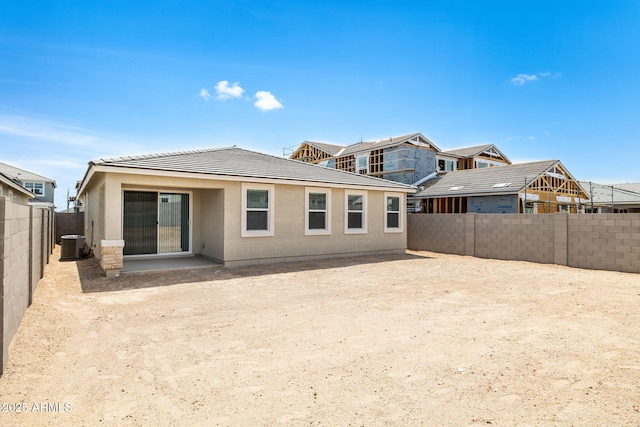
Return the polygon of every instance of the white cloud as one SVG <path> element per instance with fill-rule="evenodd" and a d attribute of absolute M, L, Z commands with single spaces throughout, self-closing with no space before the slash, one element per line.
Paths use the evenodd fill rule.
<path fill-rule="evenodd" d="M 229 81 L 224 80 L 217 83 L 215 87 L 217 94 L 217 99 L 222 100 L 226 100 L 230 98 L 238 98 L 242 96 L 244 89 L 240 87 L 238 82 L 229 85 Z"/>
<path fill-rule="evenodd" d="M 523 74 L 518 74 L 517 76 L 511 79 L 511 82 L 516 85 L 523 85 L 528 82 L 530 81 L 534 81 L 538 80 L 537 76 L 535 75 Z"/>
<path fill-rule="evenodd" d="M 211 96 L 207 88 L 202 88 L 199 94 L 200 97 L 207 101 L 209 100 Z"/>
<path fill-rule="evenodd" d="M 94 142 L 98 139 L 96 136 L 81 128 L 40 119 L 20 116 L 0 115 L 0 134 L 10 135 L 16 137 L 23 137 L 36 139 L 44 141 L 76 145 L 86 145 Z"/>
<path fill-rule="evenodd" d="M 266 111 L 276 109 L 283 108 L 283 106 L 274 96 L 274 95 L 267 91 L 259 91 L 254 95 L 257 99 L 254 105 L 262 111 Z"/>
<path fill-rule="evenodd" d="M 515 77 L 511 79 L 511 82 L 516 85 L 523 85 L 526 83 L 539 80 L 539 78 L 550 78 L 555 79 L 561 77 L 561 73 L 541 72 L 543 73 L 531 74 L 519 74 Z"/>

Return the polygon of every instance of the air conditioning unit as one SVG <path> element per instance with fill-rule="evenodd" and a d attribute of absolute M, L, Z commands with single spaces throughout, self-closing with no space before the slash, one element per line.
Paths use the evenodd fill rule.
<path fill-rule="evenodd" d="M 61 253 L 60 260 L 73 260 L 81 258 L 83 254 L 83 250 L 85 243 L 85 236 L 79 235 L 66 235 L 61 237 Z"/>

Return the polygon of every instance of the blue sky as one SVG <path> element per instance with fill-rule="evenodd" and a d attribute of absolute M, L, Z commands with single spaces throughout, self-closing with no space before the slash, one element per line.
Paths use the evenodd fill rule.
<path fill-rule="evenodd" d="M 420 132 L 444 150 L 493 142 L 514 162 L 559 158 L 576 178 L 606 183 L 639 182 L 640 86 L 640 2 L 634 1 L 380 1 L 104 1 L 99 2 L 62 0 L 56 2 L 0 0 L 0 160 L 54 178 L 58 184 L 56 205 L 66 208 L 66 190 L 84 175 L 89 159 L 235 145 L 281 156 L 283 149 L 308 139 L 344 145 Z"/>

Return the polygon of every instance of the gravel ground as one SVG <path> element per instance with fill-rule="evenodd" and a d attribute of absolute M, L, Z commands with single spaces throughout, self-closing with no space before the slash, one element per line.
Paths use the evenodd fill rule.
<path fill-rule="evenodd" d="M 207 269 L 125 276 L 115 279 L 102 279 L 93 259 L 59 263 L 55 253 L 10 348 L 9 363 L 0 382 L 0 426 L 80 425 L 95 426 L 450 426 L 640 425 L 640 275 L 519 262 L 499 261 L 424 252 L 389 257 L 362 257 L 236 269 Z"/>

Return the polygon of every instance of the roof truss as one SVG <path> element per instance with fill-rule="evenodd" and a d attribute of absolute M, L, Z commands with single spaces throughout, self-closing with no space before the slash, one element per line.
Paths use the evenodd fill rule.
<path fill-rule="evenodd" d="M 290 158 L 295 160 L 299 160 L 304 162 L 316 164 L 323 161 L 328 159 L 333 158 L 333 155 L 307 143 L 302 143 L 293 153 Z"/>

